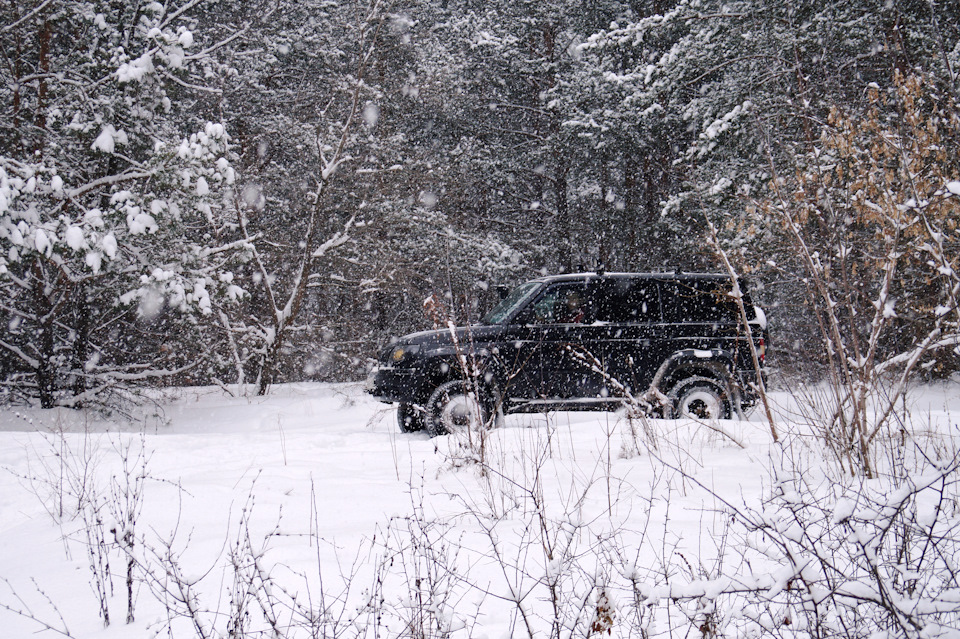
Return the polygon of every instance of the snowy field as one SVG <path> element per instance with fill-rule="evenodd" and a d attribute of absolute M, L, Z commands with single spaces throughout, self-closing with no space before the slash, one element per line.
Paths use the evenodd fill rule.
<path fill-rule="evenodd" d="M 481 441 L 399 434 L 392 409 L 365 396 L 358 385 L 279 385 L 268 398 L 231 398 L 218 389 L 185 389 L 137 409 L 137 417 L 111 420 L 72 411 L 5 409 L 0 420 L 0 636 L 97 638 L 262 636 L 467 637 L 689 636 L 813 632 L 789 601 L 797 580 L 822 581 L 811 567 L 785 568 L 775 541 L 759 539 L 744 523 L 760 513 L 789 539 L 798 536 L 775 523 L 785 504 L 805 504 L 840 532 L 876 498 L 900 494 L 894 488 L 915 477 L 914 500 L 900 501 L 919 525 L 947 532 L 947 552 L 954 552 L 957 515 L 956 470 L 944 471 L 955 457 L 960 387 L 952 383 L 917 389 L 906 402 L 911 421 L 889 437 L 878 462 L 893 478 L 865 481 L 842 475 L 807 426 L 805 400 L 783 392 L 773 394 L 781 444 L 774 444 L 762 413 L 714 425 L 662 420 L 629 420 L 623 413 L 561 413 L 511 416 Z M 960 591 L 933 562 L 926 595 L 901 594 L 894 606 L 933 606 L 927 636 L 953 636 Z M 851 572 L 853 596 L 868 602 L 882 595 L 882 585 L 855 576 L 855 558 L 824 542 L 839 571 Z M 825 610 L 833 598 L 814 599 L 824 623 L 842 624 L 871 613 L 864 608 Z M 127 570 L 130 559 L 134 620 L 128 624 Z M 911 576 L 926 575 L 922 559 Z"/>

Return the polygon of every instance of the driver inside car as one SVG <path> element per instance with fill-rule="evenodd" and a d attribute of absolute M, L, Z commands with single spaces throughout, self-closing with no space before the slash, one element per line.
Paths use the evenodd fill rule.
<path fill-rule="evenodd" d="M 579 291 L 572 290 L 567 293 L 564 305 L 559 310 L 557 320 L 558 323 L 582 323 L 585 313 L 583 306 L 583 300 Z"/>

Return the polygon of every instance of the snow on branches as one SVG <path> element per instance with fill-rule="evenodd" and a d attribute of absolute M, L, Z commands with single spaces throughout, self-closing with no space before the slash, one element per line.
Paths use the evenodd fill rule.
<path fill-rule="evenodd" d="M 960 140 L 960 109 L 949 93 L 943 94 L 921 77 L 896 74 L 893 87 L 867 86 L 867 108 L 858 114 L 834 107 L 816 145 L 799 159 L 795 180 L 780 176 L 771 182 L 773 199 L 759 207 L 770 220 L 778 220 L 807 276 L 808 293 L 821 329 L 836 401 L 827 409 L 828 438 L 836 444 L 838 457 L 853 471 L 857 468 L 871 474 L 871 444 L 886 429 L 911 375 L 921 367 L 934 369 L 956 354 L 960 339 L 959 281 L 958 277 L 960 200 L 950 187 L 960 173 L 954 150 Z M 875 401 L 881 408 L 873 419 L 867 405 Z"/>
<path fill-rule="evenodd" d="M 197 96 L 205 95 L 215 45 L 187 56 L 196 39 L 191 5 L 169 15 L 159 2 L 138 9 L 124 4 L 63 2 L 54 13 L 35 11 L 17 22 L 13 36 L 37 45 L 17 45 L 18 62 L 4 73 L 16 92 L 5 127 L 15 135 L 0 147 L 0 284 L 5 302 L 0 312 L 9 329 L 0 340 L 0 359 L 8 376 L 8 391 L 23 397 L 39 397 L 43 406 L 99 394 L 93 389 L 117 389 L 187 365 L 173 356 L 163 330 L 147 330 L 159 317 L 169 324 L 192 322 L 245 295 L 233 276 L 250 249 L 234 232 L 232 205 L 235 157 L 225 127 L 197 108 Z"/>

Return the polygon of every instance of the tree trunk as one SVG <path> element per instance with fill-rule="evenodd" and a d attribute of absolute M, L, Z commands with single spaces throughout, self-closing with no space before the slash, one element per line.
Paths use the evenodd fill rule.
<path fill-rule="evenodd" d="M 38 351 L 37 366 L 35 373 L 41 408 L 51 408 L 55 407 L 56 395 L 55 339 L 54 332 L 55 328 L 53 305 L 47 293 L 44 274 L 44 270 L 38 260 L 34 267 L 34 281 L 33 292 L 35 315 L 38 323 L 36 341 Z"/>
<path fill-rule="evenodd" d="M 75 337 L 72 349 L 73 389 L 74 396 L 79 396 L 87 390 L 86 375 L 86 365 L 89 357 L 90 327 L 90 310 L 87 287 L 81 283 L 76 290 L 75 322 L 74 326 Z"/>
<path fill-rule="evenodd" d="M 38 81 L 37 98 L 37 110 L 35 116 L 35 124 L 38 129 L 42 130 L 46 128 L 45 106 L 47 95 L 47 83 L 46 76 L 50 71 L 50 64 L 49 60 L 50 50 L 51 30 L 49 22 L 45 20 L 40 35 L 39 68 L 41 77 Z M 37 151 L 41 150 L 38 144 Z"/>
<path fill-rule="evenodd" d="M 285 330 L 281 328 L 276 331 L 274 340 L 269 346 L 262 362 L 261 368 L 258 381 L 258 388 L 257 395 L 264 396 L 275 381 L 276 371 L 285 333 Z"/>
<path fill-rule="evenodd" d="M 564 272 L 573 272 L 573 259 L 571 243 L 572 231 L 572 222 L 567 197 L 568 183 L 567 179 L 568 167 L 568 161 L 563 152 L 558 148 L 555 152 L 555 171 L 553 184 L 555 192 L 558 241 L 558 257 L 561 268 Z"/>

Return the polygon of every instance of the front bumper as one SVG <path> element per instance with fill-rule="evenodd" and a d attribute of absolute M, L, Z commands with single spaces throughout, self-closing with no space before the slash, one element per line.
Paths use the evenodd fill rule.
<path fill-rule="evenodd" d="M 381 366 L 370 371 L 365 384 L 365 391 L 380 401 L 387 403 L 397 402 L 406 403 L 413 403 L 418 401 L 420 388 L 421 372 L 413 368 L 397 368 L 389 366 Z"/>

